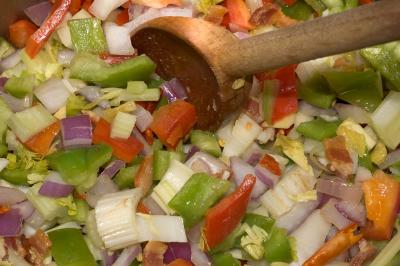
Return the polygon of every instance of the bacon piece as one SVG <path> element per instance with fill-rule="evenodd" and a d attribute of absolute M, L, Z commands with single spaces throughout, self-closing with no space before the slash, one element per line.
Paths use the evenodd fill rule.
<path fill-rule="evenodd" d="M 331 170 L 337 172 L 344 177 L 348 177 L 353 171 L 353 162 L 350 154 L 346 147 L 345 142 L 345 138 L 342 136 L 336 136 L 336 137 L 324 140 L 323 143 L 324 145 L 326 158 L 330 161 Z"/>
<path fill-rule="evenodd" d="M 36 266 L 40 266 L 44 265 L 43 261 L 48 255 L 50 250 L 51 244 L 50 240 L 44 232 L 43 230 L 39 229 L 34 235 L 28 238 L 24 238 L 22 239 L 22 243 L 25 248 L 27 251 L 26 259 L 31 263 Z"/>
<path fill-rule="evenodd" d="M 286 16 L 281 10 L 281 9 L 274 4 L 270 3 L 268 3 L 254 11 L 250 19 L 250 23 L 257 26 L 268 25 L 272 25 L 278 27 L 278 28 L 291 26 L 297 23 L 297 21 L 292 19 L 291 18 Z"/>
<path fill-rule="evenodd" d="M 373 258 L 377 251 L 375 247 L 367 241 L 365 239 L 361 239 L 359 243 L 360 251 L 351 259 L 350 264 L 352 266 L 360 266 L 364 265 L 365 262 Z"/>
<path fill-rule="evenodd" d="M 164 265 L 163 261 L 164 257 L 164 254 L 167 250 L 168 246 L 165 244 L 161 242 L 157 241 L 149 241 L 146 245 L 144 249 L 144 254 L 143 265 L 146 266 L 162 266 Z"/>

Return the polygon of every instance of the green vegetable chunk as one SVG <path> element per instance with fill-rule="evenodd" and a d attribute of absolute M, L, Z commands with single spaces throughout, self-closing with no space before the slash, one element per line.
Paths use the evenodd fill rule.
<path fill-rule="evenodd" d="M 336 131 L 341 121 L 339 121 L 329 122 L 321 118 L 316 119 L 308 122 L 304 122 L 299 125 L 296 130 L 298 132 L 304 136 L 308 138 L 314 139 L 319 141 L 336 136 Z"/>
<path fill-rule="evenodd" d="M 35 77 L 31 75 L 21 75 L 21 77 L 12 77 L 8 80 L 4 86 L 5 90 L 13 96 L 19 98 L 24 98 L 24 97 L 32 92 L 35 85 L 36 81 Z"/>
<path fill-rule="evenodd" d="M 336 93 L 338 98 L 350 103 L 361 107 L 370 112 L 375 110 L 382 100 L 383 95 L 382 82 L 380 74 L 373 71 L 366 71 L 362 72 L 329 72 L 322 74 L 328 82 L 330 89 Z"/>
<path fill-rule="evenodd" d="M 321 75 L 317 75 L 299 86 L 298 91 L 299 98 L 302 99 L 308 103 L 314 105 L 318 107 L 327 109 L 332 107 L 333 103 L 337 96 L 329 90 L 329 87 L 325 79 Z"/>
<path fill-rule="evenodd" d="M 58 266 L 98 266 L 86 243 L 82 234 L 79 229 L 71 228 L 65 228 L 63 229 L 59 229 L 48 233 L 49 238 L 52 244 L 51 251 L 54 259 Z"/>
<path fill-rule="evenodd" d="M 85 148 L 79 148 L 55 152 L 47 157 L 50 167 L 59 172 L 64 181 L 77 187 L 78 191 L 83 192 L 88 190 L 95 184 L 99 168 L 108 161 L 109 161 L 112 155 L 112 148 L 106 145 L 101 144 L 95 145 Z"/>
<path fill-rule="evenodd" d="M 23 185 L 28 186 L 29 184 L 27 179 L 27 175 L 31 172 L 29 170 L 21 169 L 9 169 L 5 168 L 4 170 L 0 172 L 0 178 L 3 179 L 8 182 L 15 185 Z"/>
<path fill-rule="evenodd" d="M 241 264 L 238 259 L 233 258 L 231 254 L 229 253 L 222 253 L 218 254 L 212 255 L 212 265 L 217 266 L 240 266 Z"/>
<path fill-rule="evenodd" d="M 81 79 L 87 82 L 95 83 L 107 87 L 126 87 L 128 81 L 145 80 L 154 72 L 156 65 L 150 58 L 145 55 L 138 56 L 131 59 L 129 59 L 118 64 L 110 65 L 99 59 L 96 55 L 86 54 L 77 54 L 71 62 L 71 78 Z"/>
<path fill-rule="evenodd" d="M 80 114 L 81 110 L 89 103 L 87 102 L 86 102 L 83 96 L 78 96 L 73 94 L 68 97 L 66 105 L 66 112 L 67 116 L 74 116 Z"/>
<path fill-rule="evenodd" d="M 253 213 L 247 213 L 244 218 L 243 223 L 247 223 L 250 226 L 256 225 L 264 230 L 268 233 L 270 233 L 275 223 L 275 221 L 273 218 Z"/>
<path fill-rule="evenodd" d="M 199 222 L 209 208 L 215 204 L 228 190 L 230 186 L 229 182 L 224 180 L 209 176 L 203 173 L 199 173 L 192 175 L 182 188 L 168 204 L 173 209 L 184 219 L 185 228 L 189 228 Z"/>
<path fill-rule="evenodd" d="M 274 227 L 270 234 L 269 238 L 264 244 L 264 257 L 268 263 L 276 262 L 284 262 L 289 263 L 293 260 L 290 242 L 286 232 L 286 230 L 280 228 Z"/>
<path fill-rule="evenodd" d="M 134 178 L 136 174 L 139 169 L 139 165 L 132 165 L 134 166 L 127 167 L 120 170 L 117 174 L 113 180 L 115 182 L 119 189 L 132 188 L 134 184 Z"/>
<path fill-rule="evenodd" d="M 15 52 L 15 48 L 5 39 L 2 37 L 0 37 L 0 60 L 1 60 Z"/>
<path fill-rule="evenodd" d="M 96 18 L 87 18 L 85 19 L 77 19 L 69 20 L 68 24 L 74 49 L 78 52 L 84 52 L 98 54 L 103 53 L 107 51 L 107 45 L 100 20 Z"/>
<path fill-rule="evenodd" d="M 170 154 L 168 151 L 160 150 L 155 150 L 153 156 L 153 179 L 157 180 L 161 180 L 168 168 L 170 164 Z"/>
<path fill-rule="evenodd" d="M 222 156 L 221 155 L 221 149 L 219 145 L 218 141 L 216 137 L 213 133 L 207 131 L 197 130 L 192 130 L 190 136 L 190 140 L 193 145 L 197 146 L 200 150 L 208 153 L 216 157 Z"/>
<path fill-rule="evenodd" d="M 282 12 L 286 15 L 294 19 L 299 20 L 308 20 L 313 14 L 313 9 L 307 4 L 302 0 L 299 0 L 294 4 L 290 6 L 283 6 L 282 8 Z"/>

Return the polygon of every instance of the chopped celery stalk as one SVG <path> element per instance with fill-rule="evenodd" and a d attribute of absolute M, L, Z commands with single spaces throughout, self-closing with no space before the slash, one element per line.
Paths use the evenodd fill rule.
<path fill-rule="evenodd" d="M 127 85 L 127 92 L 133 94 L 139 94 L 144 92 L 147 88 L 147 84 L 143 81 L 129 81 Z"/>
<path fill-rule="evenodd" d="M 308 138 L 309 138 L 321 141 L 327 138 L 333 137 L 336 136 L 336 131 L 340 123 L 340 121 L 329 122 L 321 118 L 314 119 L 316 120 L 301 123 L 296 129 L 297 132 Z"/>
<path fill-rule="evenodd" d="M 94 246 L 98 248 L 104 248 L 104 244 L 98 232 L 96 223 L 95 214 L 95 210 L 90 210 L 87 215 L 85 223 L 86 233 L 93 245 Z"/>
<path fill-rule="evenodd" d="M 157 180 L 161 180 L 168 168 L 170 164 L 170 152 L 162 150 L 155 150 L 153 156 L 153 179 Z"/>
<path fill-rule="evenodd" d="M 160 89 L 156 88 L 149 88 L 140 93 L 131 93 L 127 92 L 126 94 L 122 96 L 124 101 L 158 101 L 160 98 L 161 94 Z"/>
<path fill-rule="evenodd" d="M 152 145 L 152 150 L 154 151 L 161 150 L 163 147 L 163 145 L 159 139 L 155 139 Z"/>
<path fill-rule="evenodd" d="M 0 60 L 1 60 L 6 57 L 14 53 L 15 52 L 15 48 L 5 39 L 2 37 L 0 37 Z"/>
<path fill-rule="evenodd" d="M 6 130 L 7 132 L 7 124 L 9 119 L 12 115 L 13 114 L 11 110 L 9 109 L 8 105 L 4 102 L 3 98 L 0 98 L 0 143 L 3 143 L 3 135 L 4 137 Z"/>
<path fill-rule="evenodd" d="M 313 14 L 313 9 L 307 4 L 302 0 L 299 0 L 294 4 L 290 6 L 284 6 L 282 7 L 282 11 L 285 15 L 290 17 L 296 20 L 308 20 Z"/>
<path fill-rule="evenodd" d="M 213 133 L 205 131 L 199 130 L 192 130 L 190 136 L 190 143 L 196 146 L 202 151 L 209 153 L 214 156 L 217 157 L 221 156 L 221 149 L 219 145 L 218 141 L 216 137 Z"/>
<path fill-rule="evenodd" d="M 19 77 L 11 77 L 11 78 L 7 80 L 6 84 L 4 86 L 5 90 L 13 96 L 20 99 L 31 93 L 32 93 L 34 87 L 36 82 L 36 80 L 34 76 L 27 74 L 29 75 L 22 75 Z"/>
<path fill-rule="evenodd" d="M 110 137 L 113 138 L 128 139 L 131 134 L 136 122 L 136 116 L 128 113 L 122 112 L 118 112 L 114 119 L 113 120 L 111 126 L 111 130 Z"/>
<path fill-rule="evenodd" d="M 53 257 L 58 266 L 98 266 L 86 243 L 82 234 L 79 229 L 73 228 L 64 228 L 62 229 L 55 230 L 48 233 L 49 238 L 52 244 L 51 251 Z"/>
<path fill-rule="evenodd" d="M 397 147 L 400 142 L 400 134 L 397 133 L 400 131 L 400 108 L 399 110 L 400 102 L 400 92 L 391 91 L 373 113 L 371 116 L 372 121 L 372 125 L 374 129 L 380 138 L 389 148 L 394 149 Z"/>
<path fill-rule="evenodd" d="M 370 112 L 374 111 L 381 101 L 383 96 L 382 81 L 380 74 L 373 71 L 365 71 L 363 72 L 327 72 L 323 74 L 327 81 L 331 90 L 335 92 L 338 98 L 363 108 Z"/>
<path fill-rule="evenodd" d="M 84 96 L 78 96 L 73 94 L 68 97 L 66 105 L 66 115 L 69 116 L 74 116 L 80 114 L 81 110 L 87 105 L 87 101 L 86 103 Z"/>
<path fill-rule="evenodd" d="M 107 45 L 100 20 L 96 18 L 86 18 L 84 19 L 77 19 L 69 20 L 68 24 L 74 49 L 78 52 L 84 52 L 98 54 L 102 53 L 107 52 Z"/>
<path fill-rule="evenodd" d="M 20 112 L 14 113 L 10 118 L 8 122 L 9 126 L 16 135 L 23 143 L 32 137 L 55 122 L 56 120 L 42 105 L 39 104 L 27 109 Z"/>
<path fill-rule="evenodd" d="M 241 264 L 238 259 L 233 258 L 233 257 L 230 253 L 226 252 L 228 253 L 223 253 L 212 255 L 212 258 L 211 258 L 213 265 L 218 266 L 240 266 Z"/>
<path fill-rule="evenodd" d="M 271 120 L 272 118 L 272 114 L 275 103 L 275 101 L 279 88 L 279 82 L 276 80 L 265 80 L 264 82 L 263 97 L 262 107 L 263 111 L 263 115 L 265 120 L 268 124 L 272 124 Z"/>
<path fill-rule="evenodd" d="M 394 42 L 393 45 L 381 45 L 363 49 L 360 52 L 363 57 L 388 80 L 391 82 L 396 90 L 400 91 L 400 58 L 398 55 L 400 47 L 400 42 Z"/>
<path fill-rule="evenodd" d="M 10 169 L 4 168 L 0 173 L 0 178 L 12 184 L 17 185 L 23 185 L 27 186 L 29 185 L 27 177 L 29 173 L 29 170 L 21 169 Z"/>
<path fill-rule="evenodd" d="M 325 79 L 318 74 L 301 84 L 298 89 L 299 98 L 302 99 L 308 103 L 314 105 L 318 107 L 327 109 L 332 107 L 333 103 L 336 98 L 335 94 L 330 91 L 327 83 Z"/>
<path fill-rule="evenodd" d="M 139 169 L 139 165 L 135 165 L 128 167 L 124 168 L 119 171 L 114 179 L 115 184 L 117 185 L 119 189 L 132 188 L 134 185 L 134 178 Z"/>
<path fill-rule="evenodd" d="M 325 4 L 321 1 L 323 0 L 305 0 L 305 2 L 309 5 L 320 15 L 322 14 L 322 13 L 326 8 Z"/>
<path fill-rule="evenodd" d="M 371 263 L 369 266 L 373 266 L 388 265 L 395 256 L 400 250 L 400 234 L 398 231 L 396 234 L 380 252 Z"/>
<path fill-rule="evenodd" d="M 150 58 L 145 55 L 141 55 L 124 61 L 118 64 L 110 65 L 106 63 L 94 55 L 86 54 L 77 54 L 71 62 L 70 74 L 72 78 L 80 79 L 84 81 L 95 83 L 103 86 L 116 87 L 126 87 L 128 81 L 141 80 L 145 80 L 155 71 L 155 63 Z"/>
<path fill-rule="evenodd" d="M 175 150 L 177 151 L 169 151 L 170 159 L 170 161 L 175 160 L 180 161 L 178 162 L 183 162 L 185 158 L 185 153 L 182 151 L 178 151 L 178 149 Z"/>
<path fill-rule="evenodd" d="M 289 239 L 287 235 L 286 230 L 280 228 L 274 227 L 272 230 L 268 239 L 264 244 L 265 255 L 264 256 L 268 263 L 277 262 L 284 262 L 289 263 L 293 260 L 292 253 L 291 245 Z"/>
<path fill-rule="evenodd" d="M 199 222 L 206 213 L 208 209 L 212 206 L 227 192 L 230 187 L 230 183 L 224 180 L 209 176 L 203 173 L 199 173 L 192 175 L 189 179 L 168 204 L 168 206 L 175 210 L 184 220 L 185 227 L 189 228 Z"/>
<path fill-rule="evenodd" d="M 39 194 L 39 190 L 42 184 L 38 183 L 30 187 L 26 193 L 26 195 L 28 199 L 39 212 L 45 220 L 50 221 L 57 217 L 61 217 L 66 216 L 67 212 L 66 208 L 62 206 L 58 203 L 57 199 L 48 197 L 42 196 Z"/>
<path fill-rule="evenodd" d="M 85 224 L 89 210 L 89 206 L 85 200 L 77 199 L 75 199 L 75 201 L 77 212 L 76 214 L 72 216 L 73 219 L 78 222 L 82 224 Z"/>

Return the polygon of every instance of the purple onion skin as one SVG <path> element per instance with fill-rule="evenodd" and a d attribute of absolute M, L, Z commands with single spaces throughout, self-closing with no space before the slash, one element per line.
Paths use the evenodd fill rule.
<path fill-rule="evenodd" d="M 20 235 L 22 226 L 22 221 L 23 219 L 20 213 L 17 209 L 12 209 L 4 213 L 0 214 L 0 236 L 5 237 L 11 237 Z"/>
<path fill-rule="evenodd" d="M 65 197 L 71 194 L 74 188 L 72 185 L 62 184 L 49 181 L 45 181 L 39 190 L 39 194 L 45 196 L 55 198 Z"/>
<path fill-rule="evenodd" d="M 173 243 L 168 243 L 168 248 L 164 255 L 164 263 L 168 264 L 178 258 L 183 259 L 187 261 L 191 261 L 191 248 L 189 243 L 177 243 L 171 242 Z"/>

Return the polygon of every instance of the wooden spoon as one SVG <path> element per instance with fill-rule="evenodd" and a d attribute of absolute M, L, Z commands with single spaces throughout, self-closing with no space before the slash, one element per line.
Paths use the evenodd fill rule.
<path fill-rule="evenodd" d="M 241 40 L 224 28 L 201 19 L 181 17 L 162 17 L 149 21 L 136 30 L 131 38 L 133 43 L 140 53 L 145 53 L 157 63 L 160 76 L 165 79 L 178 78 L 188 90 L 189 97 L 196 107 L 198 118 L 197 128 L 206 129 L 215 129 L 229 112 L 239 108 L 246 96 L 246 89 L 232 90 L 232 84 L 238 78 L 287 65 L 362 48 L 377 44 L 400 39 L 400 0 L 384 0 L 330 16 L 322 17 L 293 26 Z"/>

